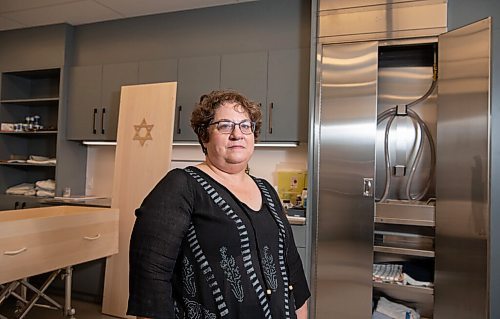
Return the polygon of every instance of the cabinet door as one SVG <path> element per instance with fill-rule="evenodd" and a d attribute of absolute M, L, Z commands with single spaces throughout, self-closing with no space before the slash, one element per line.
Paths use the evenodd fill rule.
<path fill-rule="evenodd" d="M 138 83 L 141 84 L 157 83 L 166 82 L 173 82 L 177 81 L 177 59 L 168 59 L 166 60 L 145 61 L 139 63 L 139 78 Z"/>
<path fill-rule="evenodd" d="M 12 196 L 1 194 L 0 195 L 0 211 L 7 210 L 14 210 L 15 208 L 15 200 Z M 19 206 L 19 201 L 18 204 Z"/>
<path fill-rule="evenodd" d="M 319 117 L 320 121 L 318 134 L 321 151 L 316 154 L 319 159 L 314 175 L 318 179 L 317 224 L 316 258 L 317 266 L 315 270 L 318 295 L 316 305 L 316 318 L 370 318 L 372 307 L 373 238 L 374 199 L 370 191 L 369 180 L 373 181 L 375 170 L 375 155 L 378 64 L 378 42 L 366 42 L 364 43 L 324 45 L 319 52 L 321 59 L 318 76 L 321 84 Z"/>
<path fill-rule="evenodd" d="M 20 206 L 21 209 L 32 208 L 37 208 L 42 206 L 37 198 L 26 198 L 21 201 Z"/>
<path fill-rule="evenodd" d="M 435 284 L 435 299 L 434 318 L 449 318 L 466 319 L 493 318 L 488 315 L 488 301 L 494 302 L 489 291 L 489 268 L 492 251 L 489 240 L 493 226 L 490 222 L 492 215 L 499 212 L 491 210 L 491 196 L 497 196 L 490 187 L 491 181 L 491 151 L 491 84 L 491 58 L 492 32 L 491 17 L 449 32 L 439 36 L 438 64 L 439 68 L 437 135 L 436 184 L 437 203 L 436 207 Z"/>
<path fill-rule="evenodd" d="M 267 115 L 267 120 L 264 126 L 266 130 L 265 140 L 269 141 L 306 141 L 308 124 L 309 120 L 308 113 L 309 59 L 309 51 L 306 49 L 294 49 L 290 50 L 269 51 L 268 82 Z"/>
<path fill-rule="evenodd" d="M 109 64 L 103 66 L 101 108 L 99 111 L 99 121 L 100 139 L 105 140 L 116 140 L 117 129 L 120 99 L 121 86 L 137 84 L 138 82 L 138 63 L 123 63 L 119 64 Z"/>
<path fill-rule="evenodd" d="M 94 66 L 81 66 L 70 68 L 68 88 L 69 86 L 66 135 L 67 139 L 74 140 L 93 140 L 97 139 L 97 111 L 101 105 L 101 97 L 102 65 L 96 65 Z"/>
<path fill-rule="evenodd" d="M 221 88 L 228 89 L 233 89 L 241 93 L 251 100 L 261 105 L 263 119 L 263 124 L 267 122 L 266 118 L 267 112 L 266 106 L 267 94 L 267 61 L 268 57 L 267 52 L 257 52 L 255 53 L 234 54 L 228 55 L 223 55 L 221 59 Z M 258 139 L 262 141 L 265 136 L 265 131 L 261 128 L 261 137 Z"/>
<path fill-rule="evenodd" d="M 32 197 L 20 195 L 5 195 L 1 194 L 0 197 L 0 210 L 13 210 L 29 208 L 35 208 L 42 207 L 40 203 L 39 198 Z"/>
<path fill-rule="evenodd" d="M 220 82 L 220 56 L 212 56 L 209 57 L 181 58 L 179 61 L 177 99 L 177 105 L 174 134 L 174 140 L 179 141 L 197 141 L 197 137 L 190 126 L 190 122 L 191 114 L 201 95 L 206 94 L 214 90 L 219 88 Z"/>

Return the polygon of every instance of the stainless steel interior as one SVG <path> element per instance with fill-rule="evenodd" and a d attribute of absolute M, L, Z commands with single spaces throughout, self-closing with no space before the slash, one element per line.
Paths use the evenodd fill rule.
<path fill-rule="evenodd" d="M 404 105 L 416 100 L 427 92 L 432 82 L 433 72 L 432 66 L 401 66 L 379 68 L 378 83 L 378 114 L 392 107 L 399 105 Z M 412 150 L 416 141 L 422 137 L 417 135 L 414 125 L 408 116 L 396 117 L 393 123 L 389 135 L 389 151 L 391 159 L 391 166 L 399 165 L 406 169 L 406 174 L 399 176 L 393 175 L 388 198 L 395 200 L 399 199 L 406 200 L 404 192 L 409 175 L 409 168 L 408 164 L 411 160 Z M 383 121 L 377 128 L 376 155 L 376 198 L 380 198 L 382 192 L 385 185 L 384 148 L 384 138 L 387 121 Z M 430 97 L 412 108 L 426 123 L 432 134 L 434 142 L 436 138 L 437 98 L 437 90 L 434 90 Z M 427 177 L 430 171 L 430 151 L 428 144 L 424 144 L 422 156 L 416 169 L 416 173 L 411 188 L 415 193 L 425 187 Z M 428 192 L 432 197 L 434 193 L 434 186 Z"/>

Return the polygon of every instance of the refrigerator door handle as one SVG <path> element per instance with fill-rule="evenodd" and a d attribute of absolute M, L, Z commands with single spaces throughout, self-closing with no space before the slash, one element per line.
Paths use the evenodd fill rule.
<path fill-rule="evenodd" d="M 366 197 L 373 197 L 373 178 L 363 178 L 363 196 Z"/>

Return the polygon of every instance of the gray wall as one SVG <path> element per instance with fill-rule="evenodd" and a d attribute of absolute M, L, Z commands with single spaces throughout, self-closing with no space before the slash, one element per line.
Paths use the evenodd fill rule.
<path fill-rule="evenodd" d="M 500 164 L 500 81 L 500 2 L 497 0 L 478 0 L 474 1 L 466 0 L 450 0 L 448 3 L 448 21 L 449 31 L 459 27 L 490 16 L 493 18 L 492 48 L 492 78 L 491 86 L 492 90 L 491 101 L 491 128 L 492 126 L 491 137 L 491 214 L 490 261 L 490 318 L 500 318 L 500 271 Z"/>
<path fill-rule="evenodd" d="M 180 57 L 210 55 L 264 50 L 310 47 L 310 2 L 301 0 L 260 0 L 260 1 L 172 13 L 154 15 L 79 26 L 75 28 L 74 49 L 74 65 L 86 65 L 151 60 Z"/>
<path fill-rule="evenodd" d="M 0 32 L 0 71 L 16 71 L 34 69 L 63 67 L 65 59 L 65 41 L 70 31 L 70 26 L 61 24 L 41 27 L 20 29 L 16 30 Z"/>

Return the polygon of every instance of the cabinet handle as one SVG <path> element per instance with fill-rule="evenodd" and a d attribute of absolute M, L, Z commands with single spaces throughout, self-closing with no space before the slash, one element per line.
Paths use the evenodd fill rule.
<path fill-rule="evenodd" d="M 104 134 L 105 134 L 104 122 L 104 118 L 106 111 L 106 109 L 104 108 L 102 109 L 101 122 L 101 133 Z"/>
<path fill-rule="evenodd" d="M 94 108 L 93 111 L 93 134 L 96 134 L 97 133 L 96 126 L 96 122 L 97 108 Z"/>
<path fill-rule="evenodd" d="M 363 178 L 363 196 L 366 197 L 373 197 L 373 178 Z"/>
<path fill-rule="evenodd" d="M 272 134 L 272 120 L 274 104 L 272 101 L 270 104 L 268 120 L 268 133 L 271 134 Z"/>
<path fill-rule="evenodd" d="M 98 234 L 94 236 L 85 236 L 83 237 L 86 241 L 87 240 L 91 241 L 99 239 L 101 236 L 101 234 Z"/>
<path fill-rule="evenodd" d="M 27 249 L 28 248 L 24 247 L 17 250 L 13 251 L 4 251 L 4 255 L 8 255 L 12 256 L 13 255 L 17 255 L 27 250 Z"/>
<path fill-rule="evenodd" d="M 17 200 L 14 205 L 14 210 L 17 210 L 19 207 L 19 203 Z"/>
<path fill-rule="evenodd" d="M 180 104 L 178 107 L 177 127 L 177 134 L 181 134 L 181 130 L 180 125 L 181 115 L 182 107 Z"/>

